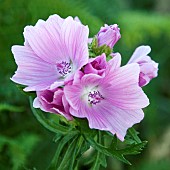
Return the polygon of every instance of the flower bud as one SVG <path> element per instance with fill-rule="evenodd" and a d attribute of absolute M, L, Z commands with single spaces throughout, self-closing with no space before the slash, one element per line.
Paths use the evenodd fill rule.
<path fill-rule="evenodd" d="M 157 77 L 158 73 L 158 63 L 157 63 L 151 59 L 148 55 L 149 52 L 150 54 L 151 48 L 148 46 L 141 46 L 137 48 L 136 49 L 130 59 L 128 63 L 130 64 L 131 63 L 138 63 L 140 67 L 139 82 L 139 86 L 141 87 L 147 85 L 150 81 L 152 79 L 156 77 Z"/>
<path fill-rule="evenodd" d="M 35 92 L 37 93 L 37 97 L 34 99 L 33 106 L 35 108 L 39 108 L 45 112 L 47 112 L 59 114 L 63 115 L 67 120 L 72 120 L 72 117 L 69 112 L 69 107 L 70 107 L 66 99 L 64 94 L 63 89 L 59 88 L 54 89 L 56 90 L 47 90 Z"/>
<path fill-rule="evenodd" d="M 103 75 L 106 69 L 107 64 L 106 57 L 105 53 L 103 53 L 103 54 L 94 58 L 91 58 L 89 63 L 85 65 L 84 69 L 84 73 L 87 74 L 92 74 L 90 73 L 94 74 L 97 74 L 101 76 Z"/>
<path fill-rule="evenodd" d="M 121 37 L 120 33 L 120 29 L 117 24 L 112 25 L 108 26 L 106 23 L 104 27 L 101 27 L 101 28 L 97 35 L 98 45 L 99 47 L 103 45 L 107 45 L 108 46 L 112 49 L 116 43 Z"/>

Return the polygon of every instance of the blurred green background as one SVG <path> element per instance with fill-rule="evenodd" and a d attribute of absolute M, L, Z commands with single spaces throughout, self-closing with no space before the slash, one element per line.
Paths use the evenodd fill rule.
<path fill-rule="evenodd" d="M 123 61 L 124 65 L 128 60 L 135 48 L 140 45 L 150 45 L 152 49 L 150 55 L 155 61 L 159 63 L 159 76 L 143 89 L 150 99 L 150 106 L 145 109 L 145 117 L 141 124 L 135 126 L 140 132 L 140 137 L 144 140 L 148 140 L 149 142 L 146 149 L 140 155 L 134 156 L 130 156 L 129 158 L 133 165 L 129 166 L 123 164 L 116 160 L 108 159 L 108 170 L 169 170 L 170 166 L 170 75 L 170 12 L 170 0 L 164 0 L 109 0 L 47 0 L 0 0 L 0 170 L 7 170 L 34 169 L 35 166 L 38 170 L 44 170 L 47 166 L 53 155 L 56 147 L 52 141 L 53 135 L 41 126 L 35 119 L 32 114 L 29 106 L 28 97 L 21 93 L 10 79 L 16 69 L 16 65 L 10 49 L 12 45 L 17 44 L 22 45 L 24 41 L 22 33 L 25 26 L 35 24 L 39 18 L 43 19 L 47 19 L 49 15 L 56 13 L 63 17 L 72 16 L 78 16 L 81 20 L 83 24 L 89 25 L 90 31 L 90 36 L 94 36 L 99 30 L 104 23 L 111 24 L 117 23 L 120 27 L 122 37 L 116 45 L 114 49 L 122 54 Z"/>

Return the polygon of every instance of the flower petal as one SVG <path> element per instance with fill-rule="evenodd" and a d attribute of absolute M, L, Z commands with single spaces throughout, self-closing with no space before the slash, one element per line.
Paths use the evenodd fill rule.
<path fill-rule="evenodd" d="M 139 78 L 139 72 L 140 70 L 138 64 L 129 64 L 122 67 L 111 73 L 106 77 L 104 82 L 108 82 L 112 85 L 108 86 L 106 85 L 108 84 L 103 84 L 102 90 L 103 92 L 103 96 L 109 100 L 113 105 L 123 109 L 138 109 L 143 108 L 149 105 L 149 101 L 147 97 L 138 84 Z"/>
<path fill-rule="evenodd" d="M 82 90 L 82 89 L 80 85 L 73 85 L 75 86 L 71 85 L 66 85 L 64 88 L 64 92 L 66 99 L 69 103 L 72 108 L 76 110 L 78 110 L 79 106 L 80 108 L 81 96 L 80 98 Z"/>
<path fill-rule="evenodd" d="M 91 128 L 93 128 L 103 130 L 107 130 L 114 134 L 116 133 L 117 137 L 122 141 L 123 141 L 126 134 L 127 129 L 131 127 L 135 124 L 140 122 L 143 119 L 144 115 L 142 109 L 132 110 L 124 110 L 114 106 L 113 105 L 106 102 L 105 104 L 102 104 L 98 107 L 94 108 L 93 112 L 91 112 L 90 116 L 88 113 L 87 119 L 89 120 L 89 124 Z M 99 118 L 100 122 L 97 121 Z M 103 124 L 103 126 L 101 125 Z M 102 121 L 102 124 L 101 123 Z"/>
<path fill-rule="evenodd" d="M 131 110 L 124 110 L 117 107 L 115 107 L 112 105 L 108 105 L 107 110 L 107 114 L 105 114 L 107 120 L 111 123 L 112 127 L 112 130 L 109 131 L 112 133 L 116 133 L 116 136 L 122 141 L 124 141 L 124 138 L 126 134 L 128 128 L 132 127 L 134 124 L 138 123 L 144 118 L 144 114 L 142 110 L 143 109 Z"/>
<path fill-rule="evenodd" d="M 12 49 L 12 51 L 14 55 L 15 60 L 18 66 L 18 68 L 14 76 L 11 78 L 14 82 L 28 86 L 30 87 L 25 88 L 26 91 L 43 90 L 49 87 L 56 79 L 58 74 L 54 66 L 43 60 L 36 55 L 29 47 L 21 46 L 13 46 Z"/>
<path fill-rule="evenodd" d="M 107 78 L 110 76 L 108 75 L 112 76 L 112 72 L 113 72 L 120 67 L 121 63 L 121 55 L 119 53 L 115 53 L 114 57 L 110 60 L 109 59 L 108 65 L 105 72 L 107 73 L 105 73 Z"/>
<path fill-rule="evenodd" d="M 62 26 L 62 31 L 61 36 L 64 54 L 66 56 L 70 57 L 71 61 L 73 62 L 76 69 L 79 69 L 88 62 L 88 37 L 89 31 L 88 27 L 83 25 L 80 23 L 73 20 L 73 18 L 69 17 L 65 19 L 65 21 Z"/>
<path fill-rule="evenodd" d="M 49 18 L 46 22 L 42 20 L 39 20 L 35 26 L 29 26 L 25 27 L 24 32 L 24 36 L 26 40 L 37 56 L 41 57 L 44 61 L 51 63 L 57 63 L 55 62 L 61 60 L 65 57 L 62 52 L 60 36 L 61 32 L 61 26 L 63 23 L 62 19 L 59 16 L 55 15 L 50 17 Z"/>
<path fill-rule="evenodd" d="M 136 49 L 132 55 L 129 61 L 128 62 L 128 63 L 137 62 L 135 61 L 142 57 L 147 56 L 147 53 L 148 55 L 151 51 L 151 50 L 150 46 L 140 46 L 137 48 Z"/>

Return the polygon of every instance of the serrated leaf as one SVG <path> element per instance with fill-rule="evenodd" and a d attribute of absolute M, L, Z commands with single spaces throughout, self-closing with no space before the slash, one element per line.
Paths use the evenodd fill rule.
<path fill-rule="evenodd" d="M 81 134 L 77 142 L 77 147 L 76 145 L 77 149 L 74 150 L 76 151 L 75 154 L 76 159 L 74 160 L 72 160 L 72 166 L 74 166 L 74 169 L 78 168 L 79 162 L 83 153 L 88 150 L 89 146 L 87 148 L 87 144 L 86 141 L 85 141 L 83 136 Z"/>
<path fill-rule="evenodd" d="M 55 169 L 56 168 L 57 168 L 58 163 L 60 155 L 61 154 L 63 149 L 65 146 L 72 138 L 77 137 L 77 134 L 73 133 L 69 134 L 64 136 L 64 137 L 57 141 L 58 145 L 56 152 L 52 161 L 48 169 L 51 170 Z"/>
<path fill-rule="evenodd" d="M 62 159 L 61 163 L 60 163 L 59 167 L 56 168 L 59 170 L 72 170 L 73 168 L 74 163 L 76 159 L 76 154 L 78 149 L 77 144 L 78 140 L 76 139 L 79 137 L 75 137 L 70 143 L 65 153 L 63 158 Z"/>
<path fill-rule="evenodd" d="M 138 133 L 133 127 L 128 130 L 128 131 L 131 136 L 136 142 L 137 143 L 141 143 L 141 141 L 139 137 L 138 138 Z"/>
<path fill-rule="evenodd" d="M 118 150 L 119 153 L 123 155 L 130 155 L 139 154 L 143 149 L 148 142 L 147 141 L 143 141 L 143 142 L 136 144 L 134 144 L 124 149 L 122 149 Z"/>
<path fill-rule="evenodd" d="M 89 50 L 89 55 L 91 58 L 96 57 L 96 54 L 94 52 L 90 51 Z"/>
<path fill-rule="evenodd" d="M 97 151 L 95 156 L 94 159 L 91 169 L 92 170 L 99 170 L 100 166 L 103 165 L 101 166 L 106 167 L 107 166 L 106 157 L 104 154 L 98 151 Z"/>
<path fill-rule="evenodd" d="M 109 149 L 111 148 L 107 148 L 104 146 L 95 141 L 94 139 L 89 137 L 90 136 L 85 136 L 85 138 L 93 148 L 102 153 L 108 156 L 114 157 L 123 162 L 130 165 L 132 164 L 127 160 L 125 159 L 123 155 L 116 150 L 112 149 L 114 150 Z"/>

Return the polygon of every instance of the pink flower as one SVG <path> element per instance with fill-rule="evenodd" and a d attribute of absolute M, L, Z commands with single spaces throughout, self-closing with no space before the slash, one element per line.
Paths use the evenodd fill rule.
<path fill-rule="evenodd" d="M 58 15 L 52 15 L 46 20 L 48 21 L 39 20 L 35 26 L 29 26 L 25 27 L 24 32 L 25 42 L 24 46 L 13 46 L 12 51 L 14 55 L 15 60 L 18 66 L 17 70 L 15 74 L 12 78 L 14 82 L 28 86 L 23 90 L 28 91 L 41 91 L 47 89 L 53 89 L 59 86 L 63 85 L 73 78 L 74 73 L 78 70 L 84 65 L 88 62 L 88 37 L 89 31 L 88 27 L 81 24 L 80 22 L 74 21 L 72 17 L 69 17 L 65 19 L 60 18 Z"/>
<path fill-rule="evenodd" d="M 157 63 L 151 59 L 148 55 L 150 53 L 151 49 L 149 46 L 141 46 L 137 48 L 136 49 L 130 59 L 128 63 L 138 63 L 140 67 L 139 83 L 139 87 L 140 85 L 141 87 L 147 85 L 150 81 L 152 79 L 156 77 L 157 77 L 158 73 L 158 63 Z"/>
<path fill-rule="evenodd" d="M 120 30 L 117 24 L 112 25 L 108 26 L 106 23 L 104 27 L 101 27 L 101 28 L 97 35 L 98 45 L 99 47 L 103 45 L 107 45 L 108 46 L 112 49 L 113 47 L 116 43 L 121 37 L 120 32 Z"/>
<path fill-rule="evenodd" d="M 127 129 L 136 123 L 138 123 L 144 118 L 144 114 L 141 108 L 145 107 L 150 103 L 147 97 L 139 86 L 138 84 L 138 80 L 140 68 L 139 68 L 138 64 L 129 64 L 120 68 L 121 58 L 119 54 L 112 59 L 108 62 L 104 77 L 100 76 L 96 74 L 86 74 L 82 76 L 78 81 L 74 81 L 72 85 L 66 85 L 64 88 L 65 97 L 70 105 L 70 114 L 76 117 L 83 118 L 87 118 L 89 123 L 89 127 L 96 129 L 109 131 L 113 134 L 116 134 L 119 139 L 123 141 L 126 133 Z"/>
<path fill-rule="evenodd" d="M 69 107 L 70 107 L 66 99 L 64 94 L 63 89 L 59 88 L 58 88 L 54 90 L 37 91 L 37 96 L 34 100 L 33 105 L 34 108 L 39 108 L 43 111 L 45 112 L 49 112 L 63 115 L 66 119 L 71 120 L 72 120 L 72 117 L 69 112 Z"/>
<path fill-rule="evenodd" d="M 96 56 L 98 57 L 89 59 L 89 63 L 85 65 L 84 69 L 84 73 L 87 74 L 88 74 L 92 73 L 97 74 L 102 76 L 105 71 L 107 63 L 106 58 L 106 56 L 104 52 L 101 56 Z"/>

